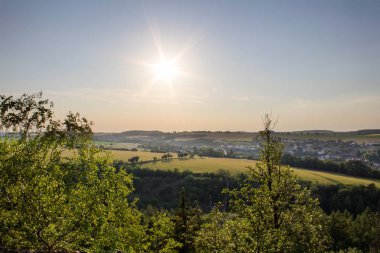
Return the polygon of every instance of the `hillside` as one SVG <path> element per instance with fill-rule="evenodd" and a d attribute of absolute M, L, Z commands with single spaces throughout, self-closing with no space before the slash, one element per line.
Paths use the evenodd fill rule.
<path fill-rule="evenodd" d="M 160 161 L 143 164 L 140 166 L 152 169 L 168 170 L 177 169 L 181 171 L 188 170 L 194 172 L 216 172 L 220 170 L 224 170 L 228 171 L 232 174 L 243 173 L 247 171 L 247 166 L 253 166 L 257 161 L 243 159 L 221 158 L 212 158 L 208 157 L 202 158 L 197 157 L 193 159 L 185 159 L 181 160 L 177 159 L 173 159 L 169 161 Z M 353 177 L 335 173 L 331 173 L 313 170 L 309 170 L 300 168 L 294 168 L 295 173 L 303 180 L 307 180 L 324 184 L 348 184 L 367 185 L 373 183 L 378 187 L 380 187 L 380 180 Z M 155 158 L 153 157 L 159 158 L 164 154 L 158 153 L 138 151 L 128 151 L 112 150 L 111 152 L 116 160 L 128 161 L 128 159 L 134 156 L 139 156 L 141 161 L 152 160 Z"/>
<path fill-rule="evenodd" d="M 132 131 L 127 131 L 119 133 L 95 133 L 94 138 L 95 141 L 131 142 L 142 143 L 149 141 L 164 141 L 168 142 L 205 140 L 220 141 L 246 141 L 250 142 L 258 136 L 258 132 L 243 132 L 239 131 L 235 132 L 225 131 L 195 131 L 173 132 L 149 131 L 134 130 Z M 282 138 L 291 139 L 305 139 L 328 140 L 333 140 L 354 141 L 360 142 L 367 141 L 375 141 L 380 142 L 380 129 L 366 129 L 368 130 L 363 130 L 340 132 L 325 130 L 309 130 L 285 132 L 274 132 L 274 134 Z"/>

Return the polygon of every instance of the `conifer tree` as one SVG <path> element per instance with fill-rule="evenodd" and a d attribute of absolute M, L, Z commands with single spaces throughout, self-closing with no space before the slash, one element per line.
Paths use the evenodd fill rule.
<path fill-rule="evenodd" d="M 182 244 L 182 248 L 178 251 L 182 253 L 195 252 L 194 243 L 195 236 L 200 227 L 201 218 L 201 209 L 197 205 L 193 206 L 191 205 L 190 201 L 186 195 L 185 189 L 182 188 L 179 195 L 179 205 L 176 210 L 174 218 L 175 226 L 175 240 Z"/>

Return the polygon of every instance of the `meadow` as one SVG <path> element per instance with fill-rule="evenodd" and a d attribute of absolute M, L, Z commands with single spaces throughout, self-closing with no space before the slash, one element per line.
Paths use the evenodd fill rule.
<path fill-rule="evenodd" d="M 188 170 L 194 172 L 216 172 L 222 169 L 227 171 L 232 174 L 243 173 L 247 171 L 247 166 L 254 166 L 257 161 L 243 159 L 221 158 L 217 158 L 203 157 L 205 158 L 196 157 L 192 159 L 172 159 L 168 161 L 158 161 L 140 165 L 146 168 L 163 170 L 176 169 L 181 171 Z M 323 184 L 342 184 L 367 185 L 373 183 L 378 187 L 380 187 L 380 180 L 371 179 L 354 177 L 335 173 L 331 173 L 313 170 L 309 170 L 300 168 L 293 168 L 298 177 L 303 180 L 307 180 Z M 116 160 L 121 160 L 126 161 L 133 156 L 139 156 L 141 161 L 153 160 L 155 156 L 158 160 L 164 153 L 157 153 L 142 151 L 128 151 L 112 150 L 111 153 Z M 174 153 L 173 157 L 177 157 Z"/>
<path fill-rule="evenodd" d="M 139 156 L 140 161 L 142 161 L 153 160 L 155 156 L 158 159 L 160 159 L 163 154 L 164 156 L 164 153 L 159 153 L 144 151 L 134 151 L 114 150 L 109 150 L 106 152 L 111 152 L 112 155 L 115 160 L 129 161 L 128 160 L 128 159 L 134 156 Z M 171 154 L 175 157 L 178 156 L 175 154 Z"/>

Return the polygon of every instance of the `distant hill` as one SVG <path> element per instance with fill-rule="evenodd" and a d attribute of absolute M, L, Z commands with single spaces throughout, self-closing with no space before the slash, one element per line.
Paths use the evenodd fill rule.
<path fill-rule="evenodd" d="M 329 130 L 302 130 L 300 131 L 293 131 L 287 132 L 286 133 L 299 134 L 332 134 L 336 132 Z M 286 132 L 277 132 L 278 133 L 284 133 Z"/>
<path fill-rule="evenodd" d="M 351 132 L 349 133 L 362 135 L 375 134 L 380 134 L 380 129 L 366 129 L 364 130 L 359 130 Z"/>
<path fill-rule="evenodd" d="M 183 131 L 165 132 L 157 130 L 131 130 L 118 133 L 109 133 L 103 132 L 95 133 L 95 135 L 116 135 L 133 136 L 144 135 L 142 136 L 163 135 L 179 135 L 200 134 L 204 135 L 207 134 L 214 134 L 212 135 L 219 134 L 257 134 L 257 132 L 237 131 Z M 280 134 L 284 133 L 299 134 L 334 134 L 332 133 L 341 134 L 357 134 L 361 135 L 374 134 L 380 134 L 380 129 L 362 129 L 364 130 L 348 131 L 343 131 L 321 130 L 310 130 L 288 131 L 275 131 L 275 133 Z"/>
<path fill-rule="evenodd" d="M 161 131 L 155 130 L 148 131 L 144 130 L 132 130 L 128 131 L 125 131 L 119 134 L 124 135 L 130 136 L 143 135 L 147 136 L 154 135 L 161 135 L 166 133 Z"/>
<path fill-rule="evenodd" d="M 246 132 L 238 131 L 234 132 L 228 131 L 193 131 L 171 132 L 164 132 L 156 130 L 149 131 L 143 130 L 134 130 L 118 133 L 94 133 L 94 140 L 99 141 L 105 141 L 129 143 L 161 143 L 178 142 L 177 144 L 181 146 L 181 142 L 188 141 L 196 142 L 200 145 L 205 145 L 209 142 L 216 141 L 220 143 L 228 141 L 233 141 L 237 142 L 241 141 L 246 142 L 250 142 L 258 136 L 258 132 Z M 366 129 L 362 130 L 341 132 L 326 130 L 309 130 L 285 132 L 274 132 L 274 135 L 288 139 L 308 139 L 331 140 L 335 140 L 340 139 L 346 141 L 356 141 L 361 142 L 369 140 L 373 142 L 377 140 L 380 141 L 380 129 Z"/>

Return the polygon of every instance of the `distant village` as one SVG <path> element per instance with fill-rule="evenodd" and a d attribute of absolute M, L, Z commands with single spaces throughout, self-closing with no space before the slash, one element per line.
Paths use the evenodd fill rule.
<path fill-rule="evenodd" d="M 128 131 L 121 133 L 99 133 L 94 135 L 94 140 L 102 142 L 102 147 L 110 149 L 120 149 L 127 150 L 132 148 L 154 152 L 186 152 L 190 154 L 219 157 L 245 158 L 252 159 L 259 159 L 261 147 L 261 141 L 257 133 L 239 132 L 211 132 L 207 131 L 181 132 L 176 132 L 168 133 L 157 131 Z M 284 146 L 284 153 L 299 158 L 316 158 L 322 161 L 330 161 L 343 162 L 347 161 L 358 160 L 375 169 L 380 169 L 380 130 L 359 130 L 354 132 L 342 132 L 322 131 L 311 133 L 294 132 L 288 133 L 276 133 Z M 362 141 L 363 136 L 374 135 L 369 141 Z M 354 141 L 356 139 L 361 141 Z"/>
<path fill-rule="evenodd" d="M 281 140 L 284 145 L 284 153 L 297 157 L 302 158 L 312 157 L 310 158 L 317 158 L 320 160 L 341 161 L 360 160 L 374 168 L 380 169 L 380 143 L 363 143 L 361 144 L 354 141 L 331 140 L 305 139 L 292 139 L 282 138 Z M 229 150 L 233 150 L 235 153 L 250 154 L 258 157 L 261 146 L 260 141 L 256 140 L 251 143 L 241 143 L 237 145 L 220 145 L 226 154 Z"/>

